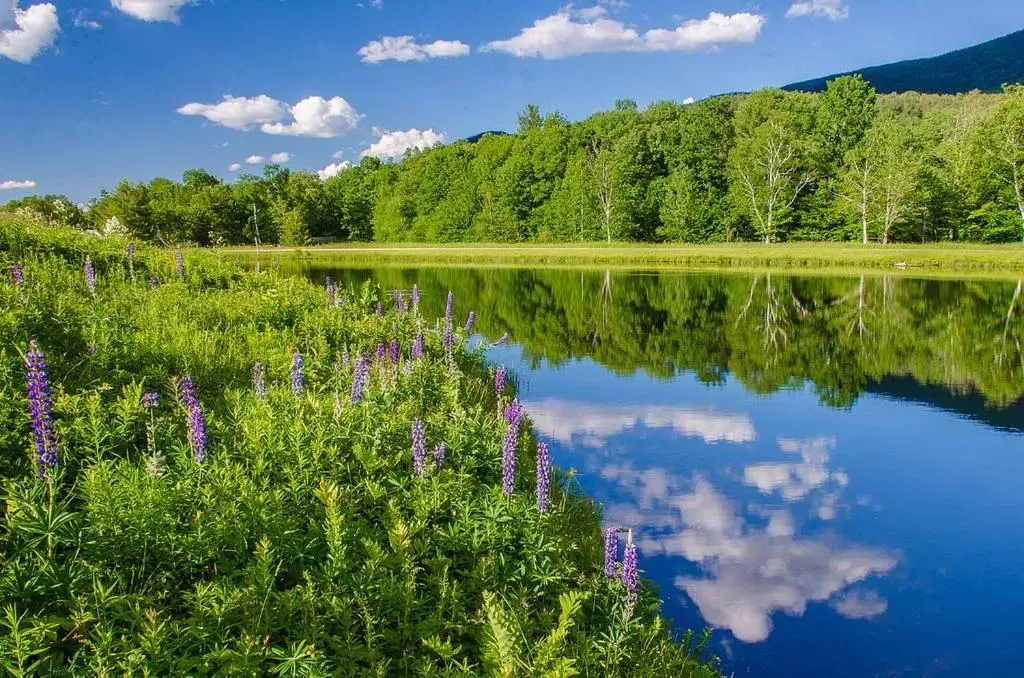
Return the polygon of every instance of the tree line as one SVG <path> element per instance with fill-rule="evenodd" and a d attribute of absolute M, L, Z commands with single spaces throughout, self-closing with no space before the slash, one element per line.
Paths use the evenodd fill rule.
<path fill-rule="evenodd" d="M 409 153 L 398 163 L 367 158 L 329 178 L 270 165 L 259 176 L 247 174 L 228 184 L 204 170 L 187 170 L 180 182 L 159 177 L 147 183 L 124 181 L 81 208 L 60 196 L 34 196 L 7 204 L 6 209 L 47 221 L 102 231 L 123 231 L 154 241 L 205 245 L 254 243 L 301 245 L 316 240 L 451 242 L 577 242 L 598 241 L 695 242 L 816 240 L 898 242 L 968 241 L 1005 242 L 1024 239 L 1024 85 L 1007 85 L 1001 94 L 926 95 L 917 93 L 878 95 L 860 75 L 833 79 L 821 95 L 769 89 L 743 95 L 725 95 L 690 104 L 658 102 L 642 110 L 630 99 L 577 123 L 530 105 L 521 113 L 516 134 L 494 134 Z"/>

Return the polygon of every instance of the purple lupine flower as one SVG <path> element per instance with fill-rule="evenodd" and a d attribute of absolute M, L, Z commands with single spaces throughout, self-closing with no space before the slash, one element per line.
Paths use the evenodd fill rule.
<path fill-rule="evenodd" d="M 475 311 L 471 311 L 467 319 L 464 329 L 465 333 L 471 333 L 473 329 L 475 322 Z"/>
<path fill-rule="evenodd" d="M 509 337 L 507 333 L 503 333 L 503 334 L 495 344 L 495 346 L 501 346 L 507 343 L 509 339 Z"/>
<path fill-rule="evenodd" d="M 446 458 L 446 443 L 443 441 L 437 443 L 434 449 L 434 461 L 435 469 L 439 469 L 444 465 Z"/>
<path fill-rule="evenodd" d="M 627 542 L 624 553 L 622 572 L 622 582 L 626 589 L 626 618 L 631 617 L 636 605 L 638 594 L 639 571 L 638 570 L 638 557 L 637 550 L 632 537 L 632 530 L 630 530 L 627 537 Z"/>
<path fill-rule="evenodd" d="M 347 348 L 343 350 L 342 359 L 342 364 L 346 366 L 350 365 L 350 356 Z"/>
<path fill-rule="evenodd" d="M 35 340 L 30 340 L 28 347 L 28 352 L 25 357 L 27 392 L 31 418 L 31 424 L 36 453 L 36 462 L 38 474 L 43 476 L 58 463 L 59 450 L 53 414 L 47 363 Z"/>
<path fill-rule="evenodd" d="M 176 253 L 176 266 L 177 274 L 180 280 L 184 281 L 185 276 L 184 259 L 182 250 L 178 249 Z"/>
<path fill-rule="evenodd" d="M 327 275 L 326 280 L 326 287 L 329 307 L 335 307 L 337 304 L 336 292 L 336 288 L 331 277 Z"/>
<path fill-rule="evenodd" d="M 506 371 L 503 365 L 496 367 L 495 376 L 495 384 L 496 392 L 500 395 L 504 393 L 506 385 Z"/>
<path fill-rule="evenodd" d="M 378 300 L 376 307 L 376 314 L 379 318 L 383 316 L 383 308 L 382 303 Z"/>
<path fill-rule="evenodd" d="M 14 284 L 19 288 L 23 285 L 24 281 L 24 274 L 22 266 L 17 264 L 13 264 L 11 268 L 11 278 Z"/>
<path fill-rule="evenodd" d="M 252 380 L 253 388 L 257 396 L 263 400 L 266 396 L 266 390 L 265 369 L 263 365 L 260 361 L 256 361 L 253 366 L 252 373 Z"/>
<path fill-rule="evenodd" d="M 143 394 L 142 403 L 144 408 L 148 410 L 154 409 L 159 407 L 160 399 L 159 394 L 155 392 L 146 392 Z"/>
<path fill-rule="evenodd" d="M 84 269 L 84 275 L 87 288 L 91 295 L 96 296 L 96 274 L 90 257 L 86 256 L 83 269 Z"/>
<path fill-rule="evenodd" d="M 181 403 L 188 412 L 188 429 L 196 463 L 200 464 L 204 463 L 206 457 L 207 441 L 205 417 L 200 403 L 197 396 L 193 380 L 188 376 L 184 376 L 179 381 Z"/>
<path fill-rule="evenodd" d="M 156 277 L 151 275 L 149 278 L 149 284 L 152 289 L 155 289 L 159 287 L 159 283 Z"/>
<path fill-rule="evenodd" d="M 446 319 L 443 329 L 442 342 L 446 358 L 450 363 L 453 358 L 453 354 L 454 336 L 450 319 Z"/>
<path fill-rule="evenodd" d="M 91 357 L 95 354 L 96 350 L 96 344 L 91 342 L 92 343 L 87 344 L 86 349 L 86 354 Z"/>
<path fill-rule="evenodd" d="M 399 363 L 399 343 L 397 338 L 392 338 L 390 342 L 389 349 L 389 362 L 393 365 Z"/>
<path fill-rule="evenodd" d="M 420 297 L 420 293 L 418 287 L 418 285 L 414 284 L 411 294 L 411 303 L 412 309 L 414 313 L 418 312 L 418 309 Z"/>
<path fill-rule="evenodd" d="M 417 418 L 413 420 L 411 427 L 412 435 L 412 454 L 414 475 L 417 477 L 422 477 L 426 469 L 425 455 L 426 455 L 424 430 L 422 420 Z"/>
<path fill-rule="evenodd" d="M 513 401 L 505 408 L 505 418 L 509 424 L 503 444 L 502 465 L 502 490 L 507 497 L 514 493 L 516 469 L 516 447 L 521 417 L 521 410 L 517 401 Z"/>
<path fill-rule="evenodd" d="M 548 447 L 546 443 L 540 442 L 537 447 L 537 452 L 536 499 L 538 512 L 543 513 L 547 513 L 550 503 L 550 475 L 551 471 Z"/>
<path fill-rule="evenodd" d="M 303 391 L 303 368 L 304 364 L 303 355 L 299 352 L 294 352 L 292 358 L 291 381 L 291 386 L 293 394 L 297 395 L 301 395 Z"/>
<path fill-rule="evenodd" d="M 369 367 L 369 355 L 367 354 L 362 357 L 354 360 L 353 380 L 351 390 L 351 404 L 354 405 L 360 401 L 368 373 Z"/>
<path fill-rule="evenodd" d="M 378 343 L 376 351 L 376 359 L 378 364 L 382 365 L 385 359 L 386 355 L 386 345 L 382 342 Z"/>
<path fill-rule="evenodd" d="M 450 290 L 447 297 L 445 315 L 445 320 L 446 324 L 450 325 L 452 319 L 454 300 L 454 296 L 452 291 Z"/>
<path fill-rule="evenodd" d="M 397 312 L 404 314 L 407 310 L 405 301 L 404 296 L 400 290 L 396 290 L 394 293 L 394 299 Z"/>
<path fill-rule="evenodd" d="M 617 530 L 613 528 L 606 528 L 604 536 L 604 573 L 607 578 L 612 579 L 616 579 L 616 569 L 618 553 L 618 541 Z"/>
<path fill-rule="evenodd" d="M 412 360 L 421 360 L 424 354 L 424 336 L 422 331 L 419 331 L 415 337 L 412 349 Z"/>
<path fill-rule="evenodd" d="M 126 248 L 126 256 L 129 262 L 134 261 L 135 250 L 135 246 L 133 242 L 128 242 Z"/>

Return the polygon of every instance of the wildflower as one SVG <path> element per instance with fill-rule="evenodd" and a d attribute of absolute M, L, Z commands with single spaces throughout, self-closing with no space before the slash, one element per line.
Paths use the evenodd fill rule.
<path fill-rule="evenodd" d="M 336 288 L 331 277 L 327 275 L 326 280 L 326 287 L 329 307 L 335 307 L 337 302 L 336 293 Z"/>
<path fill-rule="evenodd" d="M 538 512 L 543 513 L 547 513 L 550 502 L 550 460 L 547 443 L 540 442 L 537 447 L 536 499 Z"/>
<path fill-rule="evenodd" d="M 445 321 L 447 325 L 451 324 L 453 309 L 454 299 L 453 292 L 450 290 L 447 297 L 445 315 Z"/>
<path fill-rule="evenodd" d="M 424 336 L 422 331 L 419 331 L 415 337 L 412 349 L 412 356 L 413 360 L 419 360 L 423 357 L 424 351 Z"/>
<path fill-rule="evenodd" d="M 638 593 L 637 595 L 639 577 L 638 568 L 638 557 L 637 550 L 632 537 L 632 531 L 630 530 L 627 537 L 627 542 L 624 553 L 622 572 L 622 582 L 626 589 L 626 608 L 625 615 L 628 620 L 632 615 L 637 601 Z"/>
<path fill-rule="evenodd" d="M 14 284 L 19 288 L 23 285 L 24 281 L 24 274 L 22 266 L 17 264 L 13 264 L 11 268 L 11 277 Z"/>
<path fill-rule="evenodd" d="M 618 545 L 617 529 L 611 528 L 606 528 L 604 536 L 604 573 L 607 578 L 612 579 L 616 579 L 616 572 Z"/>
<path fill-rule="evenodd" d="M 84 273 L 86 285 L 91 295 L 96 296 L 96 277 L 94 268 L 90 257 L 86 256 L 84 264 Z"/>
<path fill-rule="evenodd" d="M 467 319 L 464 329 L 465 333 L 471 333 L 473 329 L 475 322 L 475 311 L 471 311 Z"/>
<path fill-rule="evenodd" d="M 509 337 L 507 333 L 503 333 L 503 334 L 499 339 L 494 345 L 497 346 L 501 346 L 507 343 L 509 339 Z"/>
<path fill-rule="evenodd" d="M 396 308 L 398 312 L 404 314 L 407 310 L 405 301 L 402 292 L 397 289 L 394 293 L 394 299 Z"/>
<path fill-rule="evenodd" d="M 149 278 L 149 284 L 152 289 L 155 289 L 159 287 L 159 283 L 156 277 L 151 275 Z"/>
<path fill-rule="evenodd" d="M 383 364 L 386 354 L 386 345 L 382 342 L 378 343 L 376 352 L 377 364 Z"/>
<path fill-rule="evenodd" d="M 503 444 L 502 467 L 502 487 L 504 495 L 509 496 L 514 492 L 516 468 L 516 444 L 518 439 L 519 425 L 521 418 L 521 410 L 517 400 L 506 407 L 505 418 L 509 425 Z"/>
<path fill-rule="evenodd" d="M 25 362 L 27 393 L 30 410 L 31 424 L 36 453 L 36 464 L 39 475 L 43 476 L 58 463 L 59 451 L 54 422 L 47 363 L 35 340 L 29 342 Z"/>
<path fill-rule="evenodd" d="M 446 358 L 450 363 L 453 359 L 453 352 L 454 338 L 450 319 L 446 319 L 443 330 L 442 340 L 442 344 L 444 348 Z"/>
<path fill-rule="evenodd" d="M 417 314 L 419 305 L 420 295 L 418 285 L 414 284 L 411 294 L 411 303 L 413 312 Z"/>
<path fill-rule="evenodd" d="M 390 364 L 397 364 L 399 361 L 399 343 L 397 338 L 392 338 L 390 342 L 389 349 L 389 360 Z"/>
<path fill-rule="evenodd" d="M 412 363 L 407 361 L 404 365 L 404 371 L 407 376 L 412 374 Z"/>
<path fill-rule="evenodd" d="M 379 318 L 383 316 L 383 310 L 382 303 L 378 300 L 376 307 L 376 314 Z"/>
<path fill-rule="evenodd" d="M 434 461 L 435 469 L 439 469 L 444 465 L 446 457 L 446 443 L 443 441 L 437 443 L 434 449 Z"/>
<path fill-rule="evenodd" d="M 354 360 L 353 380 L 351 390 L 351 404 L 354 405 L 360 401 L 369 369 L 369 355 L 367 354 L 361 358 Z"/>
<path fill-rule="evenodd" d="M 134 260 L 135 250 L 135 246 L 133 242 L 128 242 L 126 248 L 126 256 L 129 262 L 131 262 Z"/>
<path fill-rule="evenodd" d="M 343 351 L 342 358 L 342 364 L 346 366 L 348 366 L 350 362 L 350 357 L 348 349 L 347 348 Z"/>
<path fill-rule="evenodd" d="M 144 392 L 142 400 L 143 407 L 147 410 L 151 410 L 159 407 L 159 394 L 155 392 Z"/>
<path fill-rule="evenodd" d="M 303 391 L 303 367 L 304 363 L 302 354 L 299 352 L 295 352 L 292 357 L 291 386 L 293 394 L 297 395 L 301 395 Z"/>
<path fill-rule="evenodd" d="M 506 385 L 506 372 L 504 366 L 497 366 L 495 373 L 495 384 L 496 392 L 500 395 L 504 393 Z"/>
<path fill-rule="evenodd" d="M 262 399 L 266 398 L 266 392 L 265 369 L 263 365 L 260 361 L 256 361 L 253 366 L 252 373 L 252 380 L 253 388 L 258 397 Z"/>
<path fill-rule="evenodd" d="M 176 253 L 176 266 L 177 274 L 180 280 L 184 281 L 185 275 L 184 261 L 183 252 L 179 249 Z"/>
<path fill-rule="evenodd" d="M 206 457 L 207 441 L 205 418 L 195 390 L 194 382 L 190 377 L 186 376 L 181 378 L 179 385 L 181 402 L 188 414 L 188 426 L 190 441 L 192 445 L 196 463 L 200 464 L 204 463 Z"/>
<path fill-rule="evenodd" d="M 86 348 L 86 354 L 91 357 L 95 354 L 96 350 L 96 343 L 89 343 Z"/>
<path fill-rule="evenodd" d="M 414 475 L 417 477 L 422 477 L 425 471 L 425 438 L 422 419 L 414 419 L 412 423 L 412 451 Z"/>

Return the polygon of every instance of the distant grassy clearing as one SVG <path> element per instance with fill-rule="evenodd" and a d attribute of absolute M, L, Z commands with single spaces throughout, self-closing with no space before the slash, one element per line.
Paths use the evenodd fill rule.
<path fill-rule="evenodd" d="M 381 244 L 369 243 L 340 246 L 322 246 L 303 248 L 264 248 L 265 253 L 293 252 L 317 261 L 329 259 L 333 262 L 357 264 L 381 264 L 491 265 L 716 268 L 788 268 L 834 270 L 882 269 L 921 272 L 997 272 L 1002 275 L 1024 272 L 1024 245 L 933 244 L 868 245 L 849 243 L 788 243 L 767 245 L 759 243 L 737 243 L 689 246 L 624 244 L 546 245 L 459 244 L 455 245 Z"/>

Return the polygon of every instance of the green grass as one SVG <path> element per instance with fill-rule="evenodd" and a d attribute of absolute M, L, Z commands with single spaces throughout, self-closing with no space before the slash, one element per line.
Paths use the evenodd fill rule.
<path fill-rule="evenodd" d="M 841 243 L 783 243 L 779 244 L 739 243 L 708 245 L 571 244 L 557 245 L 455 244 L 451 245 L 366 243 L 300 248 L 265 248 L 264 253 L 300 252 L 316 259 L 355 265 L 421 264 L 553 267 L 680 268 L 730 268 L 746 270 L 768 268 L 850 272 L 868 270 L 919 273 L 965 273 L 992 272 L 1004 275 L 1024 271 L 1024 245 L 930 244 L 898 244 L 892 245 Z M 230 251 L 252 251 L 245 247 Z"/>
<path fill-rule="evenodd" d="M 536 438 L 527 424 L 514 448 L 519 464 L 511 496 L 502 494 L 502 447 L 509 427 L 501 413 L 513 394 L 497 394 L 483 352 L 468 352 L 466 334 L 457 328 L 451 357 L 446 357 L 439 320 L 403 311 L 371 284 L 344 290 L 347 302 L 332 308 L 322 287 L 274 271 L 242 272 L 206 253 L 185 254 L 184 277 L 176 273 L 173 252 L 141 248 L 129 266 L 122 241 L 93 239 L 62 231 L 31 231 L 0 223 L 0 671 L 11 675 L 552 676 L 718 676 L 715 667 L 699 657 L 708 637 L 675 639 L 660 616 L 657 592 L 646 582 L 630 615 L 623 585 L 602 575 L 601 510 L 555 469 L 550 512 L 536 506 Z M 38 476 L 22 357 L 33 338 L 47 357 L 59 446 L 59 464 Z M 393 338 L 400 342 L 401 365 L 375 362 L 365 388 L 353 403 L 353 361 Z M 189 411 L 180 401 L 180 377 L 194 378 L 208 434 L 205 458 L 198 458 Z M 446 462 L 414 473 L 411 429 L 422 419 L 429 453 L 440 440 L 447 443 Z M 295 351 L 304 355 L 303 392 L 293 394 L 289 372 Z M 266 367 L 267 394 L 263 398 L 250 383 L 255 361 Z M 98 273 L 95 295 L 84 284 L 83 265 L 87 255 Z M 421 330 L 427 347 L 424 359 L 413 360 L 409 350 Z M 161 406 L 148 412 L 140 401 L 147 390 L 160 394 Z M 23 286 L 9 276 L 13 264 L 24 265 Z"/>

